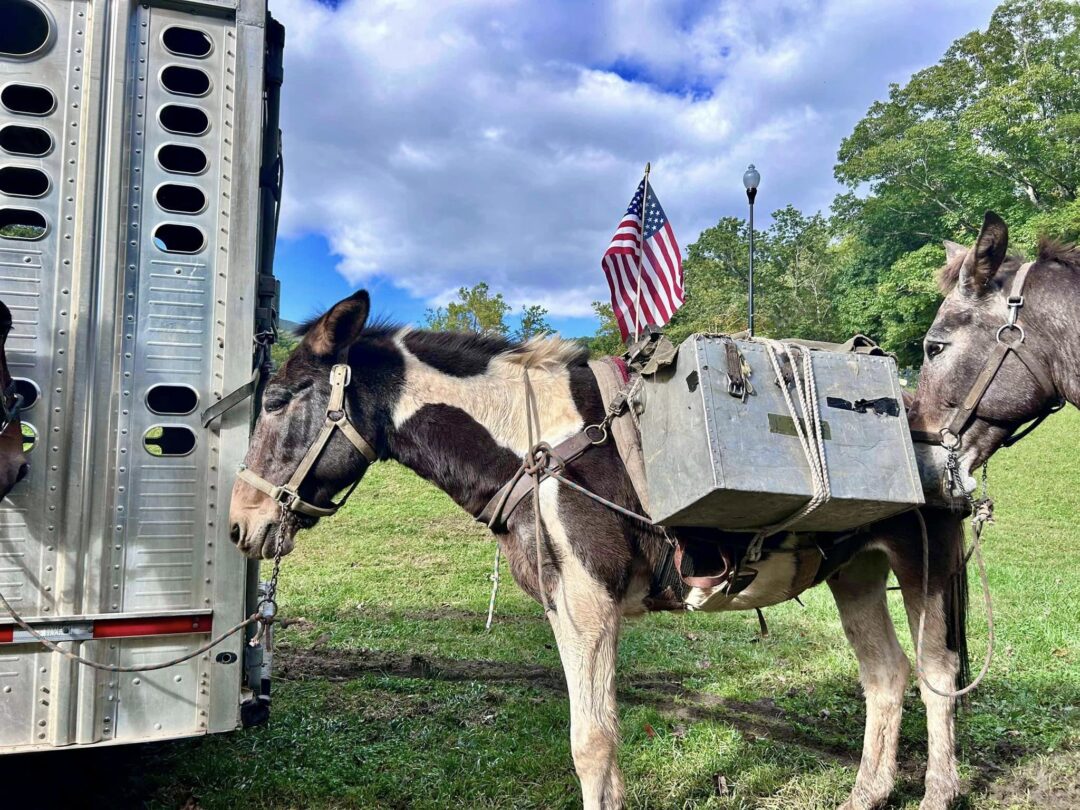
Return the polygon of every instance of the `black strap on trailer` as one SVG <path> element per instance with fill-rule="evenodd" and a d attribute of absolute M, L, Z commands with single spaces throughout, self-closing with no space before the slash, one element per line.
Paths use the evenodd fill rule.
<path fill-rule="evenodd" d="M 260 220 L 254 342 L 253 373 L 249 380 L 203 411 L 200 419 L 206 428 L 217 418 L 251 397 L 253 401 L 251 416 L 252 427 L 261 407 L 262 391 L 272 370 L 271 348 L 278 334 L 280 284 L 273 273 L 276 239 L 281 205 L 283 174 L 283 152 L 280 125 L 280 99 L 283 80 L 284 26 L 268 14 L 266 33 L 264 124 L 259 196 Z"/>

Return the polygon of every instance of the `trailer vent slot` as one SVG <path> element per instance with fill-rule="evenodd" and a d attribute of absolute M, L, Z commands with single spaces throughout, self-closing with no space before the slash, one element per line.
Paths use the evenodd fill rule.
<path fill-rule="evenodd" d="M 154 232 L 153 239 L 155 246 L 164 252 L 192 254 L 201 251 L 205 244 L 205 238 L 201 230 L 193 226 L 170 223 L 165 223 L 157 227 Z"/>
<path fill-rule="evenodd" d="M 208 162 L 205 153 L 196 147 L 173 144 L 166 144 L 158 150 L 158 163 L 165 170 L 173 173 L 194 175 L 202 173 L 207 168 Z"/>
<path fill-rule="evenodd" d="M 38 157 L 48 154 L 52 147 L 52 136 L 43 128 L 17 125 L 9 125 L 0 129 L 0 148 L 11 154 Z"/>
<path fill-rule="evenodd" d="M 204 71 L 194 68 L 173 65 L 165 68 L 161 75 L 161 81 L 166 90 L 174 94 L 199 97 L 205 95 L 209 92 L 211 84 L 209 76 Z"/>
<path fill-rule="evenodd" d="M 155 198 L 159 207 L 166 211 L 177 213 L 195 214 L 200 212 L 206 207 L 206 196 L 200 189 L 194 186 L 175 184 L 166 184 L 159 187 L 156 192 Z"/>
<path fill-rule="evenodd" d="M 0 91 L 0 102 L 5 108 L 14 113 L 38 116 L 44 116 L 49 114 L 55 109 L 55 99 L 52 93 L 46 88 L 34 85 L 16 84 L 9 84 Z"/>
<path fill-rule="evenodd" d="M 209 128 L 209 120 L 206 114 L 200 109 L 184 105 L 171 104 L 162 107 L 159 113 L 159 120 L 163 128 L 167 131 L 177 134 L 191 135 L 195 136 L 204 134 Z"/>
<path fill-rule="evenodd" d="M 22 449 L 24 453 L 29 453 L 37 447 L 38 433 L 36 428 L 30 423 L 23 421 L 21 425 L 23 441 L 22 444 Z"/>
<path fill-rule="evenodd" d="M 48 18 L 38 6 L 26 0 L 0 0 L 0 55 L 23 57 L 34 54 L 42 48 L 48 40 L 50 27 Z"/>
<path fill-rule="evenodd" d="M 11 196 L 32 197 L 41 197 L 49 190 L 49 181 L 47 175 L 36 169 L 21 167 L 9 166 L 0 169 L 0 192 Z"/>
<path fill-rule="evenodd" d="M 28 410 L 36 404 L 40 396 L 40 390 L 36 383 L 26 378 L 13 378 L 16 391 L 22 398 L 22 410 Z"/>
<path fill-rule="evenodd" d="M 184 456 L 192 452 L 196 445 L 196 436 L 190 428 L 183 426 L 168 425 L 152 427 L 148 429 L 143 438 L 144 447 L 152 456 Z"/>
<path fill-rule="evenodd" d="M 36 240 L 42 237 L 47 229 L 47 224 L 43 215 L 34 210 L 15 208 L 0 208 L 0 237 L 10 239 Z"/>
<path fill-rule="evenodd" d="M 149 410 L 155 414 L 164 415 L 186 415 L 195 411 L 198 405 L 199 399 L 198 393 L 191 387 L 184 385 L 159 384 L 150 387 L 146 395 L 146 403 Z"/>
<path fill-rule="evenodd" d="M 166 29 L 163 34 L 163 43 L 167 50 L 177 55 L 202 58 L 210 54 L 213 44 L 209 36 L 201 31 L 184 27 L 174 26 Z"/>

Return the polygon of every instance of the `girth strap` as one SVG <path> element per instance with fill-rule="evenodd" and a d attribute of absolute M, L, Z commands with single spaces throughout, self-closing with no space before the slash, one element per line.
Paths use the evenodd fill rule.
<path fill-rule="evenodd" d="M 238 472 L 239 478 L 281 504 L 285 509 L 315 517 L 326 517 L 332 515 L 342 507 L 359 483 L 358 477 L 341 500 L 325 508 L 303 500 L 299 494 L 299 490 L 336 430 L 340 430 L 350 442 L 363 456 L 370 465 L 378 459 L 376 451 L 359 433 L 348 419 L 345 409 L 345 392 L 351 380 L 351 368 L 345 364 L 337 364 L 330 370 L 331 394 L 323 426 L 287 483 L 276 486 L 244 466 Z"/>

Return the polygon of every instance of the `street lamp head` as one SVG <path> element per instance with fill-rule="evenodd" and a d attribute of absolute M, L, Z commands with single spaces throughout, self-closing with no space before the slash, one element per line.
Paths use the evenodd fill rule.
<path fill-rule="evenodd" d="M 750 164 L 743 176 L 743 180 L 744 186 L 748 191 L 757 189 L 760 182 L 760 174 L 756 169 L 754 165 Z"/>

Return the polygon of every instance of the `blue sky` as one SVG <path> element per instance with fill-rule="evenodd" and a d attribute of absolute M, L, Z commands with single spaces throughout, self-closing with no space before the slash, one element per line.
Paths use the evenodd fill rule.
<path fill-rule="evenodd" d="M 683 247 L 721 217 L 746 211 L 740 175 L 750 161 L 760 168 L 759 216 L 791 202 L 809 212 L 825 208 L 839 189 L 831 174 L 839 141 L 888 87 L 938 59 L 955 37 L 986 25 L 995 3 L 984 0 L 732 0 L 716 3 L 638 0 L 424 0 L 420 2 L 381 0 L 271 0 L 271 10 L 288 28 L 282 119 L 286 159 L 285 191 L 276 265 L 281 280 L 283 317 L 300 321 L 362 286 L 371 291 L 375 310 L 399 321 L 421 323 L 426 309 L 446 302 L 458 287 L 485 281 L 515 307 L 538 302 L 549 309 L 552 324 L 569 337 L 593 332 L 590 302 L 608 297 L 598 262 L 648 160 L 653 164 L 652 181 Z"/>

